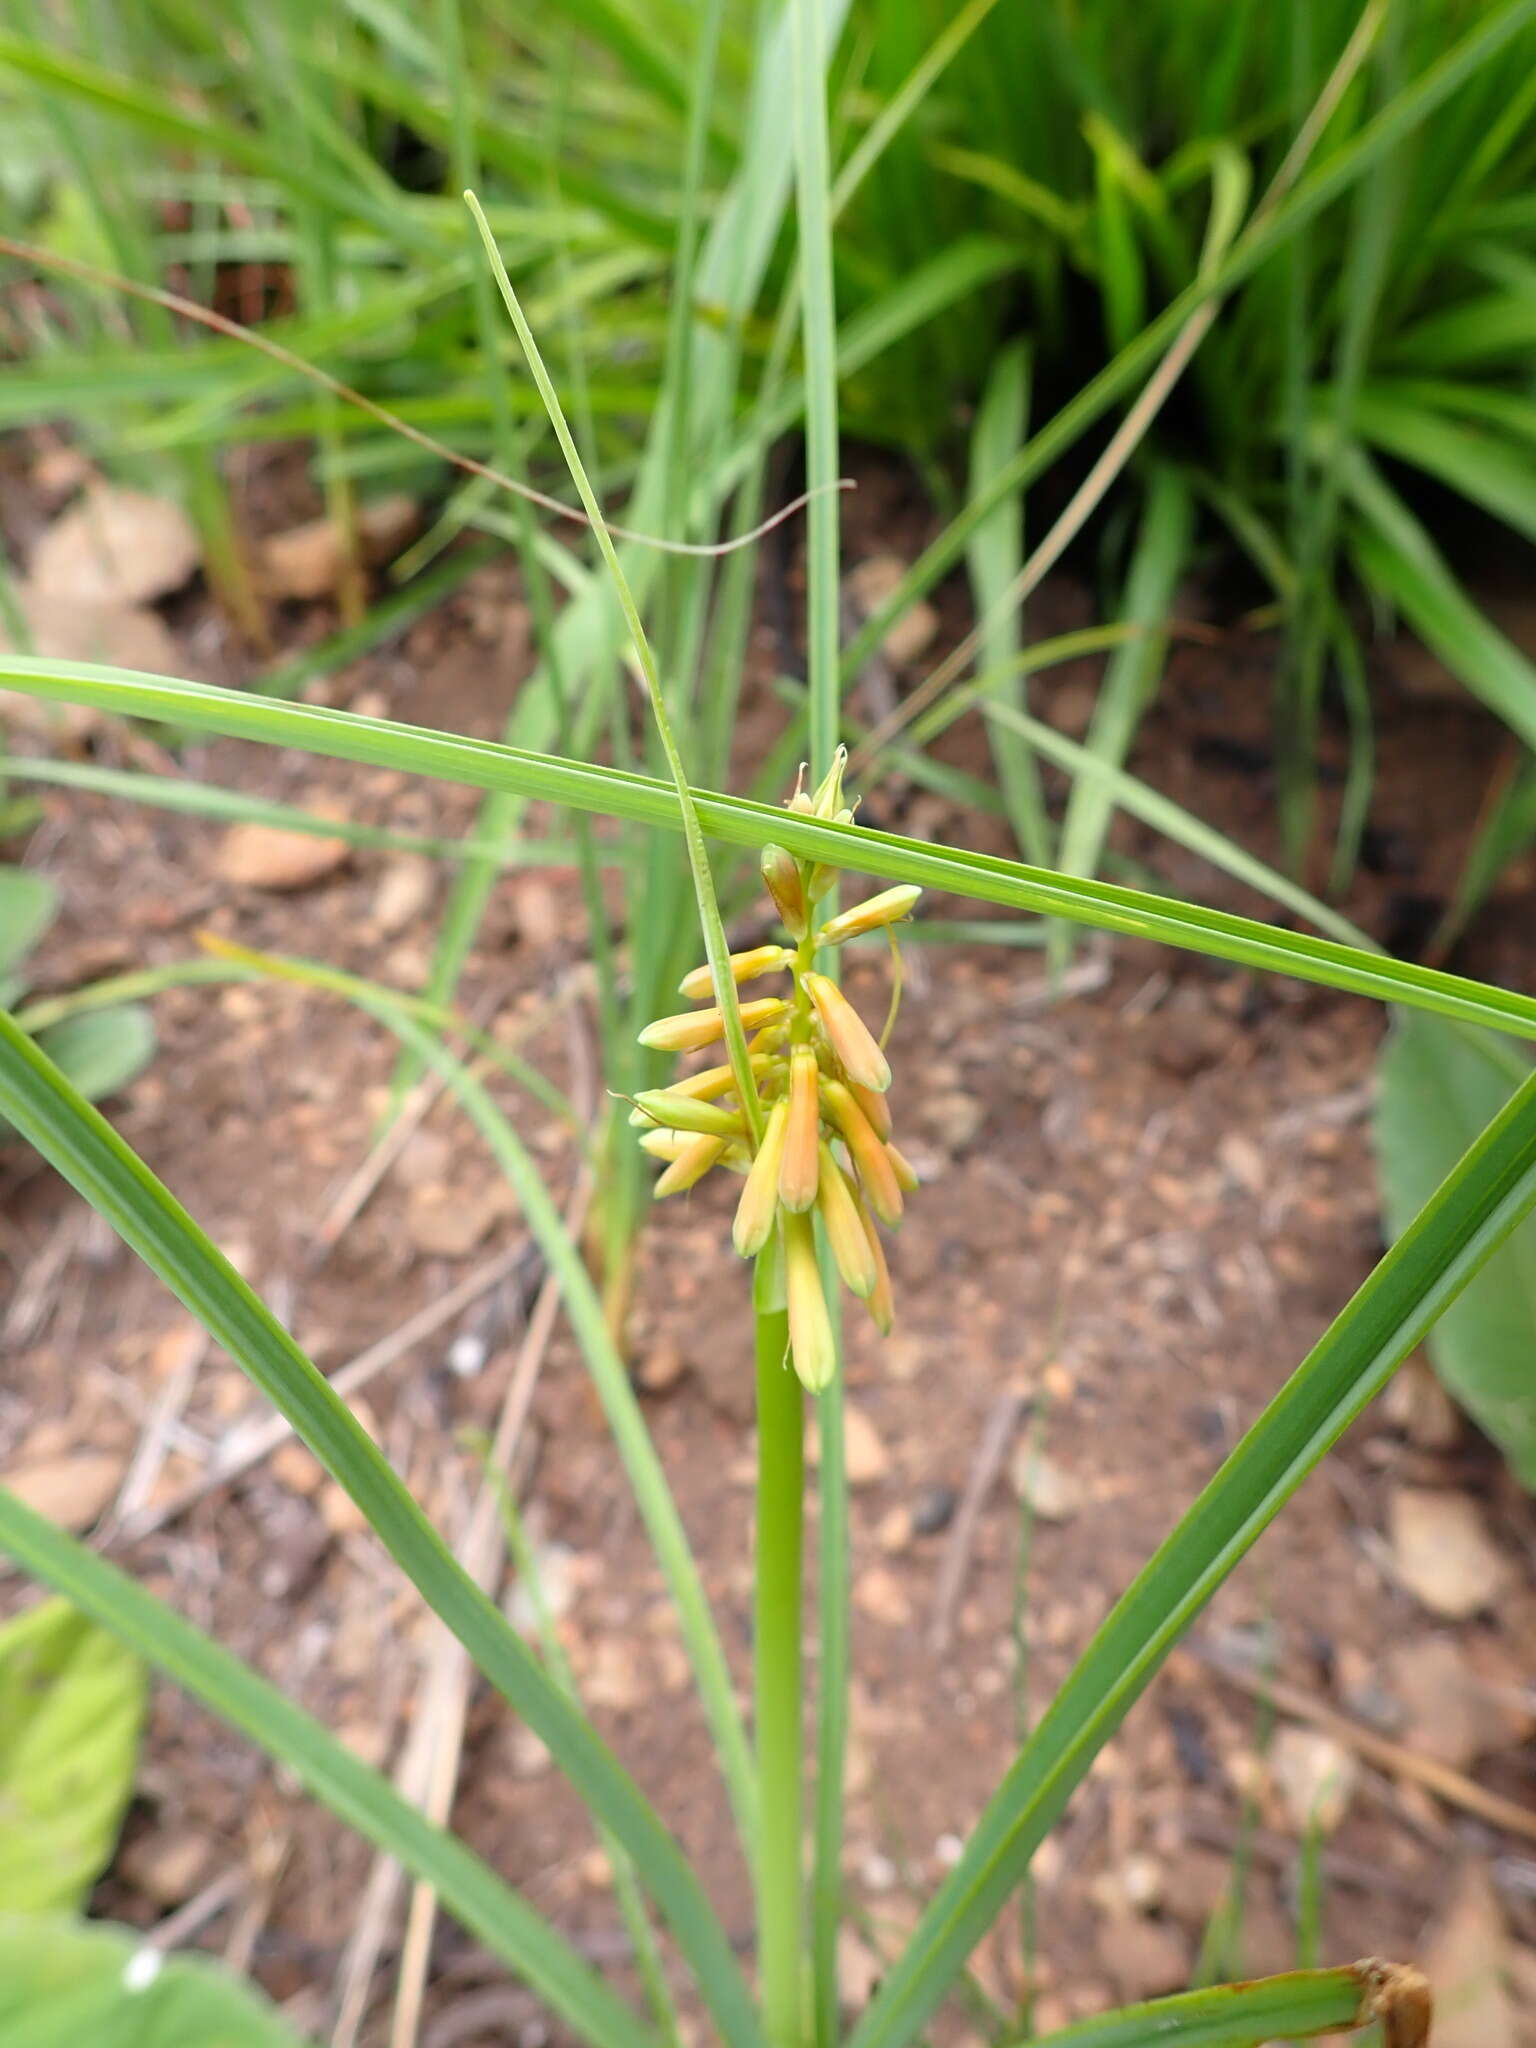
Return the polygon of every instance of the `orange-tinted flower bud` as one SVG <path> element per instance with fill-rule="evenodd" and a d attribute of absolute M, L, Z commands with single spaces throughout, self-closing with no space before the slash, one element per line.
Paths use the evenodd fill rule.
<path fill-rule="evenodd" d="M 878 1136 L 883 1140 L 889 1140 L 892 1128 L 892 1118 L 886 1094 L 851 1083 L 851 1091 Z"/>
<path fill-rule="evenodd" d="M 821 1095 L 826 1112 L 846 1144 L 858 1176 L 865 1199 L 881 1221 L 893 1225 L 900 1220 L 904 1204 L 886 1146 L 882 1143 L 847 1087 L 833 1079 L 822 1082 Z"/>
<path fill-rule="evenodd" d="M 886 1139 L 886 1152 L 898 1184 L 905 1192 L 915 1192 L 921 1184 L 917 1172 L 898 1147 Z"/>
<path fill-rule="evenodd" d="M 818 1069 L 815 1054 L 808 1046 L 799 1046 L 791 1052 L 787 1126 L 778 1179 L 779 1196 L 786 1209 L 798 1214 L 809 1210 L 815 1203 L 819 1174 L 820 1113 L 818 1095 Z"/>
<path fill-rule="evenodd" d="M 733 1225 L 733 1242 L 740 1257 L 754 1257 L 768 1241 L 778 1210 L 778 1181 L 789 1117 L 789 1102 L 783 1098 L 770 1108 L 763 1136 L 740 1197 Z"/>
<path fill-rule="evenodd" d="M 818 1393 L 828 1385 L 837 1367 L 837 1350 L 816 1253 L 811 1217 L 803 1214 L 789 1214 L 784 1217 L 786 1284 L 791 1356 L 796 1373 L 809 1392 Z"/>
<path fill-rule="evenodd" d="M 702 1100 L 663 1089 L 642 1091 L 634 1098 L 636 1108 L 658 1125 L 686 1132 L 730 1138 L 741 1134 L 745 1127 L 742 1113 L 715 1102 Z"/>
<path fill-rule="evenodd" d="M 835 1056 L 849 1080 L 879 1093 L 890 1086 L 891 1074 L 886 1058 L 871 1033 L 836 984 L 821 974 L 807 973 L 803 979 Z"/>
<path fill-rule="evenodd" d="M 696 1184 L 721 1158 L 727 1148 L 728 1141 L 724 1138 L 705 1135 L 691 1135 L 654 1186 L 654 1194 L 659 1199 L 687 1190 Z"/>
<path fill-rule="evenodd" d="M 866 1307 L 882 1335 L 888 1335 L 894 1323 L 894 1302 L 889 1270 L 874 1222 L 860 1202 L 857 1206 L 858 1217 L 865 1234 L 876 1276 L 874 1285 L 866 1298 Z"/>
<path fill-rule="evenodd" d="M 808 928 L 809 913 L 800 866 L 793 856 L 780 846 L 769 844 L 762 848 L 760 856 L 760 872 L 764 883 L 786 928 L 797 941 L 803 939 Z"/>
<path fill-rule="evenodd" d="M 817 1200 L 837 1268 L 846 1286 L 862 1299 L 869 1296 L 877 1283 L 877 1271 L 861 1217 L 859 1198 L 835 1162 L 825 1141 L 820 1148 L 820 1176 Z"/>
<path fill-rule="evenodd" d="M 888 926 L 907 917 L 923 891 L 915 885 L 898 885 L 878 893 L 830 919 L 818 934 L 820 943 L 835 945 L 857 936 Z"/>
<path fill-rule="evenodd" d="M 724 1023 L 720 1010 L 713 1008 L 658 1018 L 637 1034 L 641 1044 L 654 1049 L 673 1051 L 693 1051 L 715 1042 L 724 1035 Z M 744 1028 L 754 1029 L 783 1015 L 788 1006 L 782 998 L 763 998 L 741 1005 L 740 1012 Z"/>
<path fill-rule="evenodd" d="M 764 945 L 729 955 L 729 962 L 733 980 L 739 984 L 780 968 L 787 964 L 789 956 L 784 948 L 778 945 Z M 710 996 L 713 987 L 711 971 L 707 963 L 689 971 L 680 984 L 680 993 L 690 1000 L 700 1000 Z"/>

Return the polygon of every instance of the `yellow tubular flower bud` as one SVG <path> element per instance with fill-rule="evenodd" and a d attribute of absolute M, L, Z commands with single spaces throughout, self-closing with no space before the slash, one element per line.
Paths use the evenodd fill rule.
<path fill-rule="evenodd" d="M 855 1084 L 850 1084 L 852 1094 L 878 1136 L 883 1140 L 889 1140 L 892 1128 L 892 1118 L 886 1094 Z"/>
<path fill-rule="evenodd" d="M 837 1350 L 816 1253 L 811 1218 L 803 1214 L 787 1214 L 784 1218 L 784 1234 L 787 1300 L 792 1362 L 797 1375 L 810 1392 L 819 1393 L 829 1384 L 836 1370 Z"/>
<path fill-rule="evenodd" d="M 742 1113 L 717 1103 L 673 1093 L 670 1089 L 641 1091 L 634 1099 L 637 1108 L 659 1125 L 687 1132 L 730 1138 L 741 1134 L 745 1127 Z"/>
<path fill-rule="evenodd" d="M 879 1220 L 894 1226 L 899 1220 L 904 1207 L 901 1190 L 887 1151 L 847 1087 L 837 1081 L 824 1080 L 820 1092 L 827 1115 L 844 1140 L 859 1178 L 864 1198 Z"/>
<path fill-rule="evenodd" d="M 898 885 L 872 896 L 829 920 L 817 935 L 820 943 L 836 945 L 850 939 L 907 918 L 922 892 L 916 885 Z"/>
<path fill-rule="evenodd" d="M 787 1124 L 778 1177 L 779 1196 L 786 1209 L 798 1214 L 810 1210 L 815 1201 L 819 1176 L 818 1148 L 820 1132 L 817 1061 L 813 1050 L 802 1045 L 791 1052 Z"/>
<path fill-rule="evenodd" d="M 917 1172 L 898 1147 L 886 1139 L 886 1152 L 899 1187 L 906 1192 L 915 1192 L 921 1184 Z"/>
<path fill-rule="evenodd" d="M 692 1051 L 713 1043 L 724 1035 L 724 1024 L 720 1010 L 713 1008 L 655 1019 L 638 1034 L 639 1043 L 653 1049 L 672 1051 Z M 782 998 L 764 998 L 740 1005 L 743 1026 L 750 1031 L 775 1020 L 787 1010 L 787 1004 Z"/>
<path fill-rule="evenodd" d="M 888 1335 L 894 1323 L 894 1299 L 888 1267 L 873 1220 L 861 1202 L 856 1204 L 856 1213 L 865 1234 L 876 1275 L 874 1286 L 866 1298 L 866 1307 L 882 1335 Z"/>
<path fill-rule="evenodd" d="M 697 1134 L 693 1134 L 650 1126 L 639 1139 L 641 1149 L 650 1155 L 668 1163 L 674 1161 L 690 1145 Z"/>
<path fill-rule="evenodd" d="M 785 949 L 778 945 L 764 945 L 729 955 L 729 963 L 733 980 L 739 984 L 786 966 L 789 957 Z M 679 986 L 679 992 L 690 1000 L 700 1000 L 710 996 L 713 989 L 711 970 L 706 962 L 685 975 Z"/>
<path fill-rule="evenodd" d="M 734 1073 L 728 1064 L 721 1064 L 678 1079 L 669 1084 L 666 1093 L 671 1097 L 686 1097 L 697 1100 L 712 1100 L 726 1093 L 734 1087 Z M 650 1129 L 653 1120 L 638 1109 L 632 1109 L 627 1120 L 630 1125 L 638 1129 Z M 755 1075 L 761 1076 L 770 1063 L 765 1057 L 759 1056 L 750 1060 Z"/>
<path fill-rule="evenodd" d="M 871 1033 L 836 984 L 821 974 L 807 973 L 803 978 L 831 1047 L 849 1080 L 877 1092 L 884 1092 L 890 1086 L 891 1074 L 888 1063 Z"/>
<path fill-rule="evenodd" d="M 866 1299 L 876 1286 L 878 1274 L 861 1217 L 859 1199 L 835 1162 L 824 1140 L 820 1148 L 820 1176 L 817 1200 L 837 1268 L 845 1284 L 855 1295 Z"/>
<path fill-rule="evenodd" d="M 729 1141 L 723 1138 L 704 1135 L 691 1135 L 654 1186 L 654 1194 L 659 1199 L 690 1189 L 719 1161 L 726 1150 Z"/>
<path fill-rule="evenodd" d="M 740 1197 L 733 1225 L 733 1242 L 740 1257 L 753 1258 L 767 1242 L 777 1216 L 779 1174 L 789 1116 L 788 1100 L 779 1100 L 769 1111 L 763 1137 Z"/>
<path fill-rule="evenodd" d="M 770 844 L 763 847 L 760 854 L 760 874 L 784 925 L 797 941 L 803 939 L 808 928 L 808 910 L 800 866 L 793 856 L 780 846 Z"/>

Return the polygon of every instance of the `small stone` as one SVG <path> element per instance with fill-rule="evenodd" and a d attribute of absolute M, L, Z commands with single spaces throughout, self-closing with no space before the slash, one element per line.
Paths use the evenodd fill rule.
<path fill-rule="evenodd" d="M 1147 1913 L 1159 1906 L 1163 1896 L 1163 1867 L 1155 1858 L 1145 1855 L 1132 1855 L 1096 1876 L 1089 1885 L 1090 1894 L 1101 1909 L 1112 1915 L 1126 1912 Z"/>
<path fill-rule="evenodd" d="M 271 596 L 308 602 L 328 595 L 340 585 L 347 561 L 347 546 L 341 529 L 328 517 L 322 516 L 266 538 L 261 549 L 262 582 Z M 359 505 L 356 515 L 356 550 L 365 566 L 391 560 L 415 530 L 419 515 L 414 501 L 399 494 Z"/>
<path fill-rule="evenodd" d="M 641 1392 L 655 1396 L 666 1394 L 673 1390 L 688 1373 L 688 1364 L 679 1347 L 669 1340 L 663 1340 L 637 1361 L 633 1370 L 634 1383 Z"/>
<path fill-rule="evenodd" d="M 590 1890 L 605 1891 L 612 1889 L 613 1879 L 612 1863 L 607 1853 L 601 1846 L 593 1845 L 579 1856 L 577 1867 L 583 1885 Z"/>
<path fill-rule="evenodd" d="M 875 1427 L 864 1412 L 850 1402 L 844 1409 L 844 1441 L 846 1473 L 850 1487 L 859 1488 L 876 1484 L 888 1475 L 891 1462 L 889 1452 Z M 807 1457 L 812 1466 L 820 1463 L 820 1437 L 818 1425 L 813 1420 L 807 1434 Z"/>
<path fill-rule="evenodd" d="M 579 1686 L 583 1701 L 589 1707 L 624 1714 L 633 1712 L 646 1698 L 649 1690 L 634 1653 L 623 1636 L 603 1637 L 590 1645 L 579 1666 Z"/>
<path fill-rule="evenodd" d="M 403 854 L 392 858 L 384 868 L 375 891 L 372 909 L 372 921 L 377 931 L 384 937 L 396 937 L 426 913 L 432 901 L 436 882 L 435 865 L 423 855 Z"/>
<path fill-rule="evenodd" d="M 1346 1815 L 1359 1775 L 1355 1755 L 1322 1731 L 1286 1725 L 1275 1735 L 1268 1754 L 1270 1777 L 1282 1800 L 1292 1831 L 1300 1837 L 1315 1829 L 1325 1837 L 1334 1833 Z"/>
<path fill-rule="evenodd" d="M 1137 2002 L 1183 1989 L 1188 1983 L 1191 1959 L 1187 1940 L 1175 1924 L 1128 1911 L 1107 1916 L 1100 1929 L 1098 1943 L 1101 1960 L 1120 2001 Z"/>
<path fill-rule="evenodd" d="M 6 1472 L 2 1482 L 26 1507 L 76 1535 L 95 1525 L 116 1496 L 126 1468 L 123 1460 L 115 1455 L 85 1451 L 33 1461 Z"/>
<path fill-rule="evenodd" d="M 517 1723 L 512 1732 L 510 1746 L 513 1773 L 520 1778 L 536 1778 L 547 1774 L 552 1766 L 552 1754 L 542 1740 L 527 1724 Z"/>
<path fill-rule="evenodd" d="M 952 1156 L 964 1150 L 978 1135 L 985 1119 L 985 1108 L 979 1098 L 959 1091 L 944 1091 L 926 1097 L 922 1100 L 919 1113 L 923 1122 L 947 1153 Z"/>
<path fill-rule="evenodd" d="M 272 1454 L 271 1465 L 272 1476 L 288 1491 L 307 1497 L 317 1495 L 326 1481 L 324 1469 L 306 1446 L 290 1437 Z"/>
<path fill-rule="evenodd" d="M 214 860 L 218 877 L 230 885 L 282 892 L 304 889 L 334 872 L 348 858 L 349 844 L 342 838 L 293 832 L 258 823 L 244 822 L 228 827 Z"/>
<path fill-rule="evenodd" d="M 534 1557 L 543 1610 L 552 1621 L 560 1621 L 570 1612 L 576 1597 L 580 1575 L 577 1554 L 566 1545 L 553 1542 L 535 1548 Z M 512 1591 L 506 1611 L 513 1626 L 526 1637 L 532 1637 L 537 1631 L 539 1612 L 529 1589 L 520 1581 Z"/>
<path fill-rule="evenodd" d="M 33 588 L 77 605 L 137 605 L 162 597 L 182 587 L 198 568 L 200 549 L 194 528 L 178 504 L 119 486 L 96 483 L 43 533 L 33 550 L 28 581 Z"/>
<path fill-rule="evenodd" d="M 157 1830 L 139 1837 L 124 1848 L 117 1863 L 120 1874 L 155 1905 L 170 1908 L 183 1902 L 193 1894 L 209 1865 L 212 1845 L 206 1836 L 189 1829 Z"/>
<path fill-rule="evenodd" d="M 1469 1860 L 1449 1883 L 1449 1902 L 1422 1955 L 1422 1966 L 1433 1987 L 1435 2001 L 1433 2035 L 1434 2048 L 1515 2048 L 1521 2037 L 1510 1987 L 1510 1943 L 1497 1895 L 1485 1864 Z"/>
<path fill-rule="evenodd" d="M 858 1867 L 859 1877 L 866 1889 L 879 1893 L 889 1892 L 896 1887 L 900 1875 L 897 1865 L 887 1856 L 877 1850 L 871 1850 L 861 1860 Z"/>
<path fill-rule="evenodd" d="M 417 1250 L 427 1256 L 454 1259 L 465 1257 L 483 1241 L 498 1218 L 505 1213 L 505 1189 L 500 1187 L 472 1196 L 444 1182 L 414 1188 L 408 1200 L 406 1215 L 408 1233 Z"/>
<path fill-rule="evenodd" d="M 337 1738 L 350 1753 L 374 1769 L 382 1768 L 391 1747 L 390 1731 L 371 1719 L 356 1718 L 343 1721 L 335 1730 Z"/>
<path fill-rule="evenodd" d="M 1059 1524 L 1071 1519 L 1084 1506 L 1085 1492 L 1082 1481 L 1058 1463 L 1026 1442 L 1015 1453 L 1009 1468 L 1016 1495 L 1040 1522 Z"/>
<path fill-rule="evenodd" d="M 878 1547 L 888 1555 L 898 1555 L 910 1548 L 913 1534 L 912 1512 L 905 1506 L 894 1506 L 883 1515 L 876 1527 L 875 1538 Z"/>
<path fill-rule="evenodd" d="M 1462 1423 L 1460 1413 L 1428 1363 L 1416 1355 L 1397 1371 L 1384 1397 L 1383 1408 L 1388 1420 L 1419 1448 L 1435 1452 L 1452 1451 L 1462 1439 Z"/>
<path fill-rule="evenodd" d="M 838 1931 L 836 1957 L 839 2002 L 844 2012 L 850 2015 L 861 2012 L 873 1996 L 881 1979 L 883 1967 L 879 1958 L 854 1930 L 845 1926 Z"/>
<path fill-rule="evenodd" d="M 944 1484 L 934 1484 L 921 1489 L 911 1509 L 912 1534 L 920 1538 L 942 1534 L 949 1526 L 957 1509 L 959 1496 L 955 1488 Z"/>
<path fill-rule="evenodd" d="M 894 1628 L 905 1628 L 912 1620 L 911 1604 L 898 1578 L 884 1566 L 874 1566 L 861 1573 L 855 1581 L 854 1602 L 860 1611 L 882 1625 Z"/>
<path fill-rule="evenodd" d="M 323 1520 L 333 1536 L 342 1537 L 364 1533 L 369 1526 L 365 1514 L 348 1492 L 335 1481 L 327 1481 L 318 1492 L 318 1503 Z"/>
<path fill-rule="evenodd" d="M 908 565 L 892 554 L 869 557 L 849 570 L 843 584 L 863 619 L 871 618 L 892 596 L 907 574 Z M 928 648 L 938 631 L 939 617 L 935 608 L 920 598 L 908 608 L 883 637 L 880 650 L 887 660 L 901 667 L 917 660 Z"/>
<path fill-rule="evenodd" d="M 1410 1749 L 1465 1772 L 1480 1758 L 1526 1739 L 1531 1719 L 1520 1707 L 1518 1683 L 1488 1684 L 1474 1667 L 1464 1646 L 1447 1635 L 1433 1635 L 1400 1641 L 1388 1652 L 1387 1677 L 1391 1695 L 1403 1708 L 1402 1740 Z"/>
<path fill-rule="evenodd" d="M 1401 1486 L 1389 1500 L 1388 1521 L 1394 1568 L 1400 1581 L 1429 1612 L 1446 1619 L 1467 1619 L 1489 1607 L 1511 1583 L 1511 1564 L 1491 1540 L 1474 1502 L 1463 1494 Z"/>

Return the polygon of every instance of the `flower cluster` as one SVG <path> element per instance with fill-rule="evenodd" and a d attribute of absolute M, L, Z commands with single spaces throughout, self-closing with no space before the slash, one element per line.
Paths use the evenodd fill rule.
<path fill-rule="evenodd" d="M 907 918 L 921 891 L 914 886 L 891 887 L 818 925 L 814 910 L 834 881 L 833 871 L 770 845 L 760 855 L 763 880 L 792 944 L 767 944 L 729 956 L 737 984 L 786 972 L 790 993 L 741 1003 L 753 1076 L 766 1120 L 755 1144 L 729 1064 L 715 1065 L 637 1097 L 631 1121 L 643 1129 L 642 1146 L 667 1164 L 655 1190 L 662 1197 L 691 1188 L 717 1164 L 745 1175 L 732 1233 L 736 1250 L 747 1259 L 769 1249 L 780 1253 L 793 1363 L 806 1387 L 819 1392 L 835 1371 L 836 1348 L 818 1266 L 813 1218 L 819 1213 L 840 1277 L 866 1304 L 883 1333 L 894 1318 L 891 1287 L 876 1221 L 894 1227 L 917 1177 L 891 1139 L 890 1069 L 881 1046 L 834 981 L 814 969 L 818 951 Z M 725 1034 L 722 1013 L 710 1006 L 658 1019 L 639 1035 L 646 1046 L 681 1052 L 712 1046 Z M 789 809 L 849 823 L 842 790 L 842 752 L 814 796 L 797 789 Z M 684 977 L 680 993 L 696 1001 L 712 995 L 710 969 L 703 965 Z"/>

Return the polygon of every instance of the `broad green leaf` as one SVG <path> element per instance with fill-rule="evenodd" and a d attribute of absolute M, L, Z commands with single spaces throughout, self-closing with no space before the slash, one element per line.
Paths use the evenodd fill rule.
<path fill-rule="evenodd" d="M 186 2048 L 299 2048 L 299 2040 L 261 1995 L 210 1958 L 164 1954 L 125 1929 L 108 1924 L 0 1915 L 0 2037 L 12 2048 Z"/>
<path fill-rule="evenodd" d="M 773 806 L 695 790 L 695 809 L 706 834 L 748 848 L 776 841 L 798 855 L 843 869 L 1071 920 L 1519 1034 L 1536 1037 L 1536 998 L 1154 894 L 860 827 L 805 817 Z M 283 703 L 248 693 L 121 670 L 21 656 L 0 656 L 0 685 L 52 700 L 88 703 L 109 711 L 429 776 L 676 830 L 680 827 L 676 793 L 668 784 L 647 776 L 315 706 Z"/>
<path fill-rule="evenodd" d="M 54 916 L 57 908 L 57 890 L 44 875 L 11 866 L 2 866 L 0 870 L 0 976 L 8 976 L 32 949 Z"/>
<path fill-rule="evenodd" d="M 146 1690 L 145 1671 L 137 1656 L 63 1600 L 48 1600 L 0 1628 L 0 1912 L 32 1914 L 80 1907 L 110 1860 L 133 1788 Z M 3 2014 L 4 1974 L 0 1969 L 0 2009 Z"/>
<path fill-rule="evenodd" d="M 39 1045 L 89 1101 L 97 1101 L 124 1088 L 153 1058 L 157 1039 L 150 1011 L 135 1003 L 74 1016 L 39 1034 Z"/>
<path fill-rule="evenodd" d="M 113 1128 L 77 1094 L 9 1015 L 0 1010 L 0 1111 L 96 1208 L 236 1361 L 362 1509 L 374 1531 L 427 1603 L 464 1646 L 485 1677 L 536 1730 L 589 1808 L 624 1845 L 671 1925 L 724 2039 L 740 2048 L 758 2048 L 758 2027 L 738 1964 L 699 1880 L 635 1783 L 550 1679 L 496 1606 L 464 1571 L 356 1419 L 252 1290 Z"/>
<path fill-rule="evenodd" d="M 1375 1132 L 1379 1176 L 1388 1229 L 1399 1235 L 1470 1140 L 1508 1102 L 1526 1063 L 1517 1060 L 1511 1074 L 1510 1050 L 1427 1017 L 1399 1017 L 1380 1062 Z M 1528 1226 L 1515 1233 L 1446 1312 L 1426 1341 L 1430 1357 L 1447 1387 L 1502 1450 L 1525 1487 L 1536 1491 L 1536 1231 Z"/>
<path fill-rule="evenodd" d="M 57 1591 L 291 1771 L 331 1812 L 436 1890 L 461 1925 L 530 1984 L 582 2037 L 605 2048 L 643 2048 L 632 2013 L 567 1942 L 459 1840 L 436 1826 L 293 1701 L 128 1576 L 0 1487 L 0 1550 Z"/>
<path fill-rule="evenodd" d="M 902 2048 L 922 2029 L 969 1954 L 1025 1874 L 1031 1858 L 1102 1749 L 1194 1617 L 1314 1467 L 1536 1203 L 1536 1079 L 1534 1074 L 1459 1162 L 1285 1385 L 1115 1606 L 1022 1749 L 902 1954 L 854 2030 L 850 2048 Z"/>
<path fill-rule="evenodd" d="M 1147 2048 L 1153 2042 L 1172 2048 L 1257 2048 L 1283 2038 L 1294 2039 L 1357 2028 L 1370 2022 L 1370 1989 L 1359 1967 L 1299 1971 L 1240 1985 L 1222 1985 L 1099 2014 L 1063 2030 L 1036 2037 L 1030 2048 Z"/>

